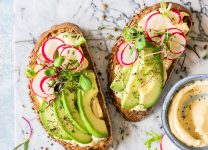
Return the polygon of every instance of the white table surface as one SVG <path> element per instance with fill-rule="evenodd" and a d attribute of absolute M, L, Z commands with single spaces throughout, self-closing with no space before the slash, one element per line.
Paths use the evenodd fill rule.
<path fill-rule="evenodd" d="M 14 49 L 13 40 L 13 1 L 11 0 L 0 0 L 0 53 L 0 81 L 1 79 L 0 88 L 0 140 L 0 149 L 2 150 L 6 150 L 10 149 L 14 147 L 14 94 L 14 74 L 13 69 L 14 65 L 13 47 Z"/>
<path fill-rule="evenodd" d="M 16 144 L 21 142 L 27 135 L 27 128 L 20 116 L 24 116 L 30 120 L 33 127 L 34 131 L 29 147 L 32 150 L 40 150 L 42 147 L 51 149 L 49 150 L 63 149 L 62 147 L 49 138 L 40 124 L 37 120 L 35 115 L 31 108 L 32 106 L 28 95 L 27 80 L 24 75 L 24 71 L 28 62 L 28 57 L 34 45 L 40 34 L 52 26 L 64 22 L 73 22 L 80 26 L 86 37 L 93 59 L 97 65 L 97 70 L 103 74 L 99 78 L 107 99 L 113 126 L 113 141 L 109 149 L 122 150 L 145 150 L 144 142 L 147 138 L 145 132 L 151 130 L 151 129 L 160 134 L 164 134 L 160 117 L 162 102 L 169 88 L 178 80 L 190 74 L 204 73 L 208 73 L 208 61 L 203 59 L 202 58 L 208 52 L 208 48 L 204 50 L 204 46 L 208 43 L 208 1 L 204 0 L 180 0 L 174 1 L 188 7 L 193 14 L 194 24 L 195 22 L 191 36 L 193 40 L 189 41 L 191 46 L 197 44 L 196 49 L 201 57 L 201 59 L 197 58 L 193 52 L 189 51 L 187 53 L 185 64 L 187 71 L 183 71 L 178 74 L 175 73 L 181 66 L 178 64 L 164 91 L 163 95 L 157 104 L 152 114 L 142 121 L 136 123 L 126 122 L 109 102 L 106 85 L 107 85 L 106 75 L 107 61 L 105 58 L 110 52 L 114 40 L 108 40 L 109 33 L 115 36 L 119 35 L 122 28 L 134 14 L 136 12 L 144 7 L 144 5 L 152 5 L 158 1 L 152 0 L 145 1 L 141 0 L 78 0 L 16 0 L 15 5 L 15 87 L 15 93 L 14 97 L 15 105 L 15 122 L 16 132 L 15 140 Z M 107 28 L 101 31 L 98 31 L 98 27 L 104 24 Z M 102 8 L 102 3 L 107 3 L 109 7 L 106 10 Z M 119 32 L 114 32 L 114 27 L 118 28 Z M 105 14 L 107 16 L 105 20 L 101 17 Z M 121 130 L 125 131 L 121 134 Z"/>

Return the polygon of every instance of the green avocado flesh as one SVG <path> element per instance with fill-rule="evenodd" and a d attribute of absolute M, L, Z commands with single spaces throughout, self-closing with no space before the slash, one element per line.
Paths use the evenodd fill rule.
<path fill-rule="evenodd" d="M 121 68 L 120 72 L 125 72 L 122 74 L 123 78 L 118 76 L 122 76 L 118 73 L 110 86 L 112 90 L 118 94 L 121 100 L 121 107 L 125 109 L 132 109 L 136 107 L 137 105 L 141 109 L 146 109 L 151 107 L 156 103 L 160 96 L 163 88 L 163 66 L 160 54 L 149 55 L 156 52 L 156 49 L 151 47 L 147 47 L 149 48 L 146 48 L 140 52 L 140 56 L 137 60 L 133 65 L 128 67 L 130 69 L 126 69 L 126 67 Z M 122 84 L 120 87 L 125 87 L 123 88 L 117 89 L 114 87 L 119 87 L 119 85 L 122 81 Z M 125 78 L 127 79 L 127 81 L 123 82 L 124 77 Z M 125 70 L 131 70 L 126 72 L 125 71 Z"/>
<path fill-rule="evenodd" d="M 63 140 L 68 140 L 72 139 L 70 137 L 65 130 L 62 129 L 61 125 L 58 121 L 54 112 L 53 107 L 49 106 L 50 107 L 46 108 L 48 104 L 44 101 L 41 105 L 39 112 L 40 120 L 42 123 L 44 127 L 50 134 L 56 138 Z"/>
<path fill-rule="evenodd" d="M 80 89 L 75 89 L 66 91 L 62 91 L 56 98 L 52 105 L 47 108 L 48 103 L 44 101 L 42 103 L 39 112 L 40 120 L 47 131 L 55 138 L 63 140 L 72 140 L 78 143 L 83 144 L 88 144 L 92 142 L 94 137 L 102 138 L 108 136 L 108 131 L 104 120 L 96 117 L 92 109 L 92 103 L 93 99 L 97 98 L 98 90 L 95 74 L 91 70 L 85 74 L 92 82 L 92 88 L 85 92 Z"/>
<path fill-rule="evenodd" d="M 131 65 L 130 67 L 126 67 L 122 68 L 118 73 L 117 71 L 117 75 L 110 86 L 111 89 L 116 92 L 123 91 L 125 88 L 127 82 L 129 78 L 132 68 Z"/>
<path fill-rule="evenodd" d="M 62 103 L 61 98 L 62 97 L 58 96 L 54 103 L 53 107 L 56 115 L 57 119 L 61 125 L 61 126 L 68 134 L 71 138 L 72 139 L 80 143 L 85 144 L 90 143 L 92 140 L 92 136 L 88 134 L 82 132 L 74 125 L 72 123 L 69 116 L 65 111 Z"/>
<path fill-rule="evenodd" d="M 62 92 L 61 100 L 63 104 L 64 109 L 68 116 L 70 120 L 78 129 L 84 133 L 88 133 L 88 131 L 85 126 L 81 119 L 80 115 L 76 106 L 76 94 L 75 92 L 71 92 L 67 91 L 69 92 Z"/>
<path fill-rule="evenodd" d="M 87 72 L 89 73 L 86 75 L 92 82 L 92 89 L 89 91 L 87 91 L 85 92 L 80 89 L 77 91 L 77 101 L 78 107 L 82 121 L 84 122 L 86 127 L 90 133 L 96 137 L 100 138 L 104 138 L 104 137 L 108 136 L 108 131 L 104 120 L 101 119 L 96 117 L 91 108 L 92 103 L 93 99 L 98 93 L 98 87 L 97 87 L 95 74 L 91 72 Z"/>

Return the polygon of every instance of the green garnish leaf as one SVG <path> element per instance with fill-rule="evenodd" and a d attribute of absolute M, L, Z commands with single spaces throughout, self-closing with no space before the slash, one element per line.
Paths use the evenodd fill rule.
<path fill-rule="evenodd" d="M 24 150 L 28 150 L 29 140 L 29 139 L 25 141 L 24 146 Z"/>
<path fill-rule="evenodd" d="M 44 75 L 51 77 L 55 75 L 56 74 L 56 70 L 53 68 L 50 68 L 46 69 L 44 73 L 46 74 Z"/>
<path fill-rule="evenodd" d="M 81 36 L 75 41 L 74 46 L 76 46 L 76 47 L 81 45 L 85 43 L 86 43 L 86 39 L 82 36 Z"/>
<path fill-rule="evenodd" d="M 54 58 L 56 59 L 59 55 L 59 52 L 56 50 L 54 54 Z"/>
<path fill-rule="evenodd" d="M 168 14 L 171 8 L 172 4 L 170 3 L 168 6 L 168 8 L 164 0 L 161 0 L 161 4 L 160 2 L 161 7 L 161 11 L 162 15 L 167 16 L 168 16 Z"/>
<path fill-rule="evenodd" d="M 135 47 L 136 47 L 138 51 L 140 51 L 146 46 L 146 42 L 144 34 L 142 34 L 139 36 L 138 37 L 135 41 Z"/>
<path fill-rule="evenodd" d="M 54 62 L 54 66 L 56 67 L 60 67 L 64 61 L 64 57 L 62 56 L 60 56 L 56 58 Z"/>
<path fill-rule="evenodd" d="M 135 28 L 129 27 L 124 27 L 123 32 L 122 30 L 122 35 L 125 39 L 127 42 L 128 42 L 137 38 L 139 33 Z"/>
<path fill-rule="evenodd" d="M 28 67 L 25 71 L 25 75 L 29 78 L 31 78 L 35 77 L 36 73 L 33 69 L 29 68 Z"/>
<path fill-rule="evenodd" d="M 81 74 L 79 78 L 79 83 L 81 87 L 84 91 L 89 91 L 92 87 L 92 82 L 91 81 L 86 75 L 82 74 Z"/>
<path fill-rule="evenodd" d="M 149 139 L 145 141 L 145 144 L 148 150 L 151 150 L 151 146 L 153 142 L 160 142 L 161 140 L 161 136 L 156 133 L 155 132 L 151 130 L 151 131 L 145 133 L 150 137 Z"/>

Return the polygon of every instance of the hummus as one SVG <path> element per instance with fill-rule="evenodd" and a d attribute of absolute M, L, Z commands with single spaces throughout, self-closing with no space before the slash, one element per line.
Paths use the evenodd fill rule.
<path fill-rule="evenodd" d="M 182 142 L 189 146 L 198 147 L 203 147 L 207 145 L 208 145 L 208 80 L 199 80 L 201 81 L 196 81 L 193 83 L 191 83 L 184 87 L 176 93 L 172 100 L 168 113 L 168 118 L 169 124 L 171 131 L 175 136 L 178 139 Z"/>

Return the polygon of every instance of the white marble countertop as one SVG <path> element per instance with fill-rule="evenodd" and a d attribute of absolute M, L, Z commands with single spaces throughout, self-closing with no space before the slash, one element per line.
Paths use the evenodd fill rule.
<path fill-rule="evenodd" d="M 0 87 L 0 136 L 0 149 L 2 150 L 6 150 L 11 149 L 14 145 L 14 108 L 14 101 L 13 96 L 14 98 L 13 86 L 14 82 L 13 63 L 14 59 L 13 52 L 14 45 L 13 44 L 13 1 L 11 0 L 1 0 L 0 3 L 0 11 L 1 9 L 0 18 L 0 71 L 0 78 L 1 82 Z"/>
<path fill-rule="evenodd" d="M 195 45 L 194 47 L 199 54 L 201 58 L 198 58 L 193 52 L 189 51 L 187 53 L 184 66 L 180 70 L 180 66 L 183 60 L 179 61 L 173 74 L 168 83 L 160 100 L 157 104 L 152 114 L 142 121 L 136 123 L 126 122 L 110 103 L 107 90 L 106 70 L 108 62 L 106 58 L 110 52 L 115 36 L 119 35 L 122 28 L 136 12 L 141 9 L 146 5 L 151 5 L 159 1 L 151 0 L 146 1 L 140 0 L 88 0 L 16 0 L 15 5 L 15 97 L 14 95 L 16 118 L 15 116 L 16 126 L 16 132 L 15 140 L 16 144 L 21 142 L 27 135 L 27 131 L 26 124 L 22 121 L 21 116 L 24 116 L 31 121 L 34 131 L 29 149 L 41 150 L 39 149 L 48 147 L 51 150 L 62 149 L 62 147 L 47 137 L 47 135 L 37 120 L 35 115 L 31 108 L 32 106 L 28 94 L 27 81 L 24 75 L 24 71 L 28 61 L 28 57 L 39 35 L 53 25 L 64 22 L 72 22 L 80 26 L 86 37 L 94 61 L 97 65 L 97 69 L 100 81 L 108 101 L 108 106 L 113 125 L 113 141 L 109 149 L 122 150 L 145 150 L 144 142 L 147 138 L 145 132 L 151 130 L 151 129 L 160 134 L 164 133 L 161 122 L 161 108 L 164 97 L 171 86 L 180 79 L 190 74 L 204 73 L 208 73 L 208 61 L 202 58 L 208 53 L 208 48 L 204 45 L 208 44 L 208 1 L 204 0 L 180 0 L 173 1 L 186 6 L 193 13 L 194 23 L 193 32 L 192 30 L 190 45 Z M 102 3 L 109 4 L 107 9 L 102 8 Z M 99 27 L 104 25 L 106 28 L 102 30 L 98 30 Z M 118 32 L 114 32 L 115 28 L 117 28 Z"/>

